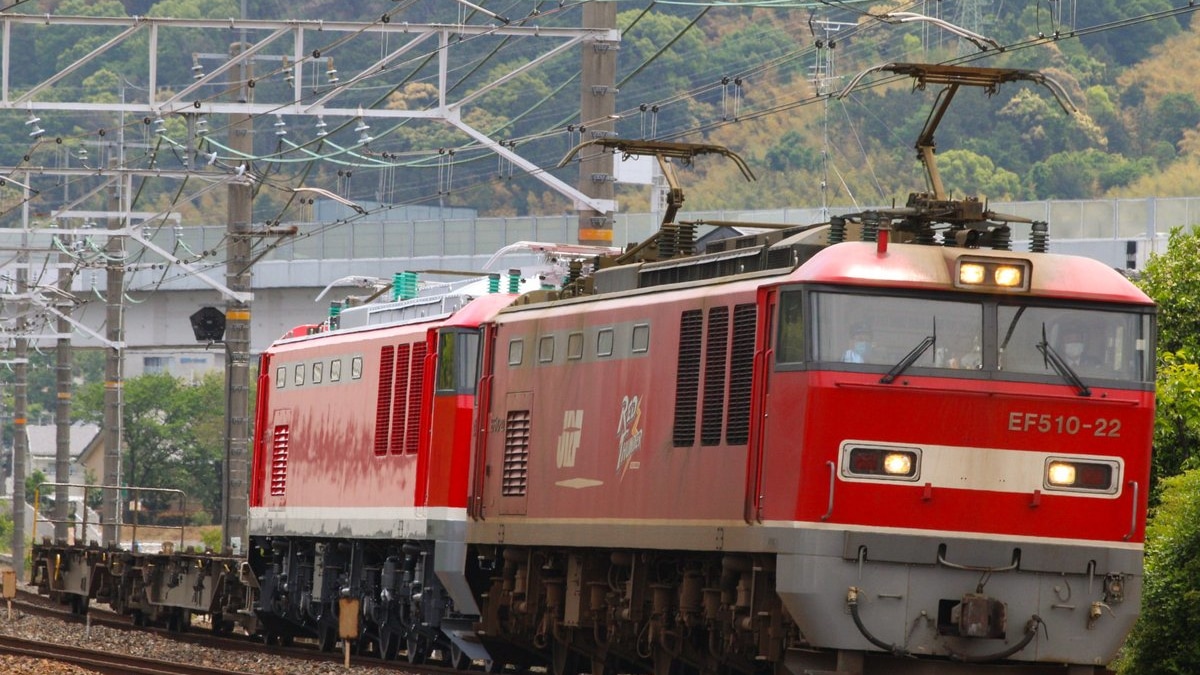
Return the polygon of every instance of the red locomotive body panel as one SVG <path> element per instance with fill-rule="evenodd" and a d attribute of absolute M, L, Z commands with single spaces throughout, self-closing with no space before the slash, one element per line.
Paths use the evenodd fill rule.
<path fill-rule="evenodd" d="M 464 519 L 475 396 L 438 390 L 435 356 L 440 332 L 458 329 L 474 330 L 479 321 L 513 300 L 511 295 L 490 295 L 479 299 L 448 318 L 348 331 L 316 334 L 278 342 L 264 356 L 258 403 L 259 427 L 252 478 L 253 532 L 356 533 L 362 536 L 406 536 L 425 532 L 429 520 Z"/>
<path fill-rule="evenodd" d="M 578 522 L 587 537 L 586 522 L 646 520 L 741 522 L 746 444 L 729 445 L 718 428 L 710 444 L 676 448 L 672 438 L 678 398 L 676 353 L 679 347 L 679 315 L 685 308 L 700 312 L 711 306 L 754 305 L 756 285 L 750 281 L 698 289 L 633 293 L 621 297 L 565 302 L 550 308 L 512 308 L 497 317 L 497 364 L 493 382 L 486 463 L 492 468 L 485 491 L 484 520 L 518 514 L 535 523 L 547 519 Z M 501 468 L 524 460 L 527 472 L 516 480 Z M 700 419 L 702 402 L 692 396 L 691 419 Z"/>
<path fill-rule="evenodd" d="M 1061 256 L 898 244 L 845 243 L 826 248 L 798 267 L 782 274 L 750 274 L 702 284 L 666 286 L 511 308 L 496 317 L 485 435 L 469 542 L 510 546 L 715 551 L 768 554 L 779 564 L 777 592 L 810 643 L 850 650 L 887 643 L 837 617 L 859 584 L 873 583 L 901 601 L 880 607 L 871 618 L 888 642 L 904 644 L 919 616 L 951 622 L 949 607 L 1004 603 L 1013 616 L 1061 615 L 1046 585 L 1054 574 L 1102 575 L 1133 595 L 1139 579 L 1153 417 L 1153 303 L 1126 280 L 1095 261 Z M 1060 621 L 1055 630 L 1090 633 L 1092 651 L 1078 651 L 1070 641 L 1043 644 L 1027 659 L 1047 662 L 1106 661 L 1135 616 L 1127 611 L 1103 626 Z M 922 654 L 962 649 L 988 659 L 1001 652 L 981 642 L 945 647 L 937 635 L 920 640 Z M 1014 572 L 990 584 L 1004 601 L 979 594 L 979 573 Z M 858 333 L 871 333 L 871 345 L 856 343 Z"/>

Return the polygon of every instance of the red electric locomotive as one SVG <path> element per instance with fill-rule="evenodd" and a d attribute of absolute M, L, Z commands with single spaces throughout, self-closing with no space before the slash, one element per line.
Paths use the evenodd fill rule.
<path fill-rule="evenodd" d="M 892 63 L 884 69 L 947 87 L 917 144 L 933 191 L 911 195 L 906 205 L 710 243 L 696 256 L 695 223 L 673 222 L 682 198 L 670 162 L 713 152 L 738 159 L 720 146 L 600 139 L 587 145 L 620 153 L 656 155 L 672 188 L 663 228 L 649 242 L 618 254 L 565 247 L 551 276 L 469 281 L 438 294 L 416 293 L 409 276 L 397 279 L 393 301 L 345 308 L 319 330 L 294 330 L 262 354 L 251 482 L 248 556 L 241 575 L 208 582 L 178 575 L 237 568 L 236 562 L 105 566 L 64 545 L 35 546 L 35 573 L 48 592 L 126 593 L 115 601 L 155 616 L 222 609 L 268 640 L 310 636 L 332 649 L 348 610 L 357 616 L 359 650 L 419 662 L 435 654 L 459 667 L 483 660 L 492 671 L 546 663 L 554 675 L 620 673 L 1098 673 L 1120 646 L 1139 610 L 1154 389 L 1155 305 L 1121 274 L 1093 260 L 1047 253 L 1046 226 L 991 212 L 978 200 L 949 200 L 934 166 L 933 130 L 957 88 L 1045 78 L 1025 71 Z M 1013 252 L 1011 224 L 1028 229 L 1031 252 Z M 229 595 L 179 598 L 162 584 Z"/>

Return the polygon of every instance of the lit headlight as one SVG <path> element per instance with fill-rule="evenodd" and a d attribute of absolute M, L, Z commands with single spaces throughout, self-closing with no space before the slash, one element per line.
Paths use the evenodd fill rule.
<path fill-rule="evenodd" d="M 963 284 L 969 284 L 974 285 L 983 283 L 986 276 L 986 269 L 983 265 L 974 263 L 963 263 L 959 269 L 959 281 Z"/>
<path fill-rule="evenodd" d="M 988 289 L 1014 291 L 1027 291 L 1030 287 L 1030 265 L 1028 261 L 964 257 L 957 260 L 955 283 L 958 288 Z"/>
<path fill-rule="evenodd" d="M 919 454 L 917 450 L 880 447 L 851 446 L 843 457 L 843 474 L 849 476 L 911 481 L 919 477 Z"/>
<path fill-rule="evenodd" d="M 1046 463 L 1045 482 L 1044 486 L 1047 490 L 1078 491 L 1113 494 L 1118 487 L 1119 465 L 1117 461 L 1097 460 L 1082 460 L 1063 458 L 1049 458 Z"/>
<path fill-rule="evenodd" d="M 907 476 L 912 475 L 912 469 L 914 461 L 914 457 L 912 453 L 902 452 L 893 452 L 885 455 L 883 461 L 883 469 L 888 475 Z"/>
<path fill-rule="evenodd" d="M 995 269 L 993 277 L 997 285 L 1003 287 L 1018 287 L 1022 285 L 1023 281 L 1023 269 L 1014 266 L 1002 265 Z"/>
<path fill-rule="evenodd" d="M 1072 486 L 1076 480 L 1076 470 L 1074 464 L 1063 462 L 1051 462 L 1048 467 L 1047 472 L 1047 480 L 1050 485 L 1061 486 Z"/>

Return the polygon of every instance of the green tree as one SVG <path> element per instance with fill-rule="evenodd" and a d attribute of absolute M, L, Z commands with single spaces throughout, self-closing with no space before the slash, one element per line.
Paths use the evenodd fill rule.
<path fill-rule="evenodd" d="M 34 470 L 30 475 L 25 478 L 25 495 L 26 501 L 32 504 L 35 495 L 40 487 L 47 482 L 47 477 L 41 470 Z M 48 505 L 52 496 L 43 493 L 39 495 L 42 503 L 39 507 L 40 509 Z"/>
<path fill-rule="evenodd" d="M 1200 274 L 1197 270 L 1195 261 L 1200 259 L 1200 234 L 1190 229 L 1174 228 L 1169 235 L 1167 251 L 1163 254 L 1151 256 L 1139 281 L 1139 287 L 1159 304 L 1158 325 L 1158 349 L 1160 354 L 1177 354 L 1181 361 L 1200 364 Z"/>
<path fill-rule="evenodd" d="M 1016 174 L 996 166 L 991 159 L 968 150 L 949 150 L 938 157 L 939 172 L 948 191 L 954 194 L 985 196 L 993 200 L 1012 199 L 1017 197 L 1021 191 L 1020 177 Z"/>
<path fill-rule="evenodd" d="M 1156 414 L 1154 430 L 1151 485 L 1151 496 L 1157 496 L 1157 487 L 1163 479 L 1176 475 L 1182 471 L 1199 468 L 1193 449 L 1200 446 L 1200 387 L 1200 367 L 1195 363 L 1188 362 L 1171 353 L 1163 354 L 1157 376 L 1156 399 Z"/>
<path fill-rule="evenodd" d="M 1145 574 L 1142 595 L 1142 606 L 1150 610 L 1142 613 L 1127 643 L 1117 671 L 1125 675 L 1175 675 L 1200 672 L 1200 643 L 1195 637 L 1200 628 L 1200 527 L 1200 470 L 1192 470 L 1164 480 L 1159 503 L 1154 509 L 1147 529 Z"/>
<path fill-rule="evenodd" d="M 215 370 L 194 386 L 167 374 L 146 374 L 126 380 L 123 387 L 123 423 L 122 483 L 127 486 L 179 489 L 186 493 L 190 504 L 199 504 L 215 515 L 220 507 L 220 460 L 223 455 L 224 396 L 223 375 Z M 103 383 L 87 386 L 78 397 L 81 413 L 98 423 L 103 415 Z M 142 499 L 149 508 L 160 510 L 167 508 L 173 497 L 151 494 Z"/>

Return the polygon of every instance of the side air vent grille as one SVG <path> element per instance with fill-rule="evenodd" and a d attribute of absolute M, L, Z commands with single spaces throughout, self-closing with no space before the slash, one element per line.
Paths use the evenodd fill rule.
<path fill-rule="evenodd" d="M 530 414 L 528 410 L 509 411 L 507 417 L 504 456 L 502 475 L 502 496 L 525 496 L 527 488 L 530 430 Z"/>

